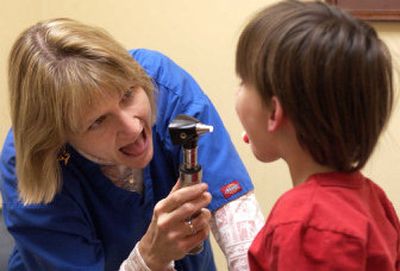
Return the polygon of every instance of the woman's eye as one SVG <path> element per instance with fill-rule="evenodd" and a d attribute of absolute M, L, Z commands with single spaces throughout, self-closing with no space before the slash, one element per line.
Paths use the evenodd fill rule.
<path fill-rule="evenodd" d="M 133 95 L 134 90 L 135 89 L 131 88 L 129 89 L 124 93 L 122 98 L 122 102 L 131 101 L 129 100 L 133 97 L 134 93 Z"/>
<path fill-rule="evenodd" d="M 95 129 L 101 125 L 104 121 L 106 117 L 107 116 L 102 116 L 100 117 L 93 122 L 89 127 L 88 130 L 92 130 Z"/>

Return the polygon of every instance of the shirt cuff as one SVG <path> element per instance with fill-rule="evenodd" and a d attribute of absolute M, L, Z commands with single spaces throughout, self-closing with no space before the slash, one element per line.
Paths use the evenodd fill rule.
<path fill-rule="evenodd" d="M 141 242 L 137 242 L 134 248 L 128 257 L 121 265 L 119 271 L 152 271 L 146 264 L 143 258 L 140 253 L 139 248 L 139 243 Z M 177 271 L 174 267 L 174 263 L 172 260 L 168 266 L 164 271 Z"/>

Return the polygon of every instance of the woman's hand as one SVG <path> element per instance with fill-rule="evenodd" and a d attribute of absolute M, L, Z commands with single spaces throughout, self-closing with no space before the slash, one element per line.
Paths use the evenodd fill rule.
<path fill-rule="evenodd" d="M 180 181 L 178 181 L 173 188 L 168 196 L 156 204 L 150 225 L 146 233 L 142 238 L 139 245 L 139 251 L 147 265 L 152 270 L 164 270 L 171 261 L 177 260 L 182 258 L 190 251 L 196 247 L 207 238 L 210 228 L 209 221 L 211 217 L 210 211 L 205 208 L 211 201 L 211 195 L 207 190 L 208 187 L 206 183 L 202 183 L 186 187 L 180 188 Z M 192 227 L 186 220 L 195 214 L 198 216 L 192 218 Z"/>

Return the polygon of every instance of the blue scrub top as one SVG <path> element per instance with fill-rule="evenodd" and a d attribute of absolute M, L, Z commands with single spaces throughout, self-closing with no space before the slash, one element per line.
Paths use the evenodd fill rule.
<path fill-rule="evenodd" d="M 70 156 L 67 164 L 61 161 L 63 181 L 62 189 L 50 204 L 38 204 L 25 206 L 19 201 L 15 168 L 15 152 L 12 131 L 8 133 L 1 156 L 0 167 L 0 187 L 3 199 L 3 213 L 6 225 L 15 240 L 16 245 L 9 261 L 9 270 L 118 270 L 120 265 L 144 234 L 151 220 L 153 209 L 157 202 L 168 195 L 179 175 L 178 168 L 182 158 L 180 147 L 172 144 L 168 130 L 168 124 L 179 114 L 191 115 L 203 122 L 214 126 L 214 132 L 201 137 L 199 141 L 199 162 L 203 168 L 203 181 L 207 182 L 213 198 L 208 208 L 213 211 L 253 189 L 250 179 L 213 105 L 190 75 L 168 58 L 158 52 L 142 49 L 129 51 L 131 55 L 145 70 L 153 80 L 156 88 L 157 110 L 157 119 L 153 129 L 154 157 L 144 171 L 144 195 L 124 190 L 116 186 L 101 173 L 100 166 L 84 158 L 68 145 L 66 149 Z M 209 241 L 205 241 L 205 248 L 201 254 L 186 257 L 174 263 L 177 270 L 196 270 L 213 271 L 215 267 Z"/>

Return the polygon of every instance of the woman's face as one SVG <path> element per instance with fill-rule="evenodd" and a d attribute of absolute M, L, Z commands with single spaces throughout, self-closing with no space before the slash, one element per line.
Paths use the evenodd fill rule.
<path fill-rule="evenodd" d="M 115 95 L 95 105 L 90 112 L 83 117 L 83 132 L 68 137 L 68 142 L 79 152 L 90 159 L 105 164 L 110 164 L 125 165 L 134 168 L 144 168 L 150 161 L 153 155 L 153 149 L 151 129 L 152 123 L 152 115 L 150 102 L 143 88 L 138 87 L 129 89 L 120 97 Z"/>

